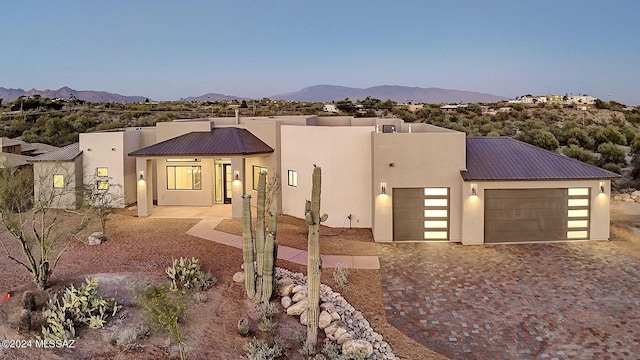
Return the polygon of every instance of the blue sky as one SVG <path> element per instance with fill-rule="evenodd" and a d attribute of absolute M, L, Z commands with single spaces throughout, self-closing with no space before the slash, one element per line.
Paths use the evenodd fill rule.
<path fill-rule="evenodd" d="M 291 1 L 287 0 L 185 1 L 77 1 L 11 0 L 2 6 L 0 26 L 0 88 L 51 89 L 68 86 L 77 90 L 101 90 L 128 95 L 141 95 L 157 100 L 172 100 L 211 92 L 259 98 L 319 84 L 365 87 L 380 85 L 399 85 L 467 90 L 512 97 L 525 94 L 583 93 L 632 105 L 640 105 L 640 20 L 640 1 L 562 1 L 540 0 L 536 2 L 506 1 Z"/>

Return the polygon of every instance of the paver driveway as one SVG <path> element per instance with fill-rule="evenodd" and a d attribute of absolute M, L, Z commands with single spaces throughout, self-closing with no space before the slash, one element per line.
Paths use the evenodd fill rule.
<path fill-rule="evenodd" d="M 607 241 L 599 242 L 481 246 L 465 246 L 447 243 L 379 245 L 383 294 L 388 321 L 409 336 L 429 348 L 453 359 L 608 359 L 636 359 L 640 357 L 640 260 L 627 255 Z"/>

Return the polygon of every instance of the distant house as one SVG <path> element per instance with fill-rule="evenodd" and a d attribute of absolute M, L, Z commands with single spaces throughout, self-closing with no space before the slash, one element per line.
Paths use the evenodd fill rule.
<path fill-rule="evenodd" d="M 339 111 L 335 104 L 324 104 L 323 109 L 323 111 L 328 112 L 335 113 L 339 113 Z"/>
<path fill-rule="evenodd" d="M 440 110 L 444 112 L 445 113 L 455 113 L 457 112 L 459 108 L 465 108 L 468 106 L 466 105 L 452 105 L 448 104 L 450 105 L 445 105 L 440 107 Z"/>
<path fill-rule="evenodd" d="M 424 104 L 406 104 L 407 108 L 407 110 L 411 112 L 415 112 L 422 109 L 424 106 Z"/>
<path fill-rule="evenodd" d="M 281 194 L 274 200 L 279 213 L 303 217 L 305 200 L 311 192 L 311 174 L 314 164 L 323 168 L 322 208 L 330 216 L 325 225 L 340 227 L 347 221 L 354 227 L 371 228 L 376 242 L 445 241 L 467 244 L 607 239 L 609 235 L 609 210 L 610 182 L 617 174 L 508 138 L 467 138 L 464 133 L 421 123 L 408 124 L 399 119 L 306 116 L 242 117 L 231 118 L 211 118 L 157 123 L 155 127 L 126 129 L 81 134 L 79 144 L 49 158 L 41 157 L 38 162 L 44 167 L 66 163 L 73 181 L 58 183 L 52 178 L 44 185 L 66 184 L 72 189 L 79 181 L 111 191 L 110 185 L 121 184 L 125 192 L 124 203 L 137 202 L 138 217 L 149 217 L 154 206 L 213 206 L 230 203 L 233 218 L 241 218 L 241 195 L 256 193 L 258 175 L 262 172 L 281 178 Z"/>

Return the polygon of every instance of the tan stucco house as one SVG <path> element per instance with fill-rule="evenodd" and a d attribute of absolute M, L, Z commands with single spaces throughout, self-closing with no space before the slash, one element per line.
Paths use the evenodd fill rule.
<path fill-rule="evenodd" d="M 257 117 L 239 117 L 231 118 L 213 118 L 162 122 L 153 127 L 81 134 L 78 149 L 82 153 L 83 180 L 89 181 L 102 174 L 103 180 L 123 186 L 125 194 L 122 205 L 137 202 L 139 217 L 150 216 L 153 207 L 166 205 L 203 206 L 231 203 L 233 218 L 241 218 L 241 196 L 245 193 L 254 195 L 258 174 L 263 171 L 281 178 L 281 194 L 275 201 L 280 213 L 303 217 L 305 199 L 311 194 L 311 175 L 314 164 L 323 168 L 322 208 L 329 216 L 327 225 L 337 227 L 347 226 L 372 228 L 375 241 L 448 241 L 469 244 L 608 239 L 610 183 L 617 174 L 508 138 L 467 138 L 464 133 L 425 124 L 408 124 L 399 119 L 303 116 Z"/>

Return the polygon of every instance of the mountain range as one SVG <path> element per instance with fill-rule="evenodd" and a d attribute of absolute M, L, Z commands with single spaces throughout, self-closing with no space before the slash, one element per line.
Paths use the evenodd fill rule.
<path fill-rule="evenodd" d="M 436 88 L 427 88 L 400 86 L 385 85 L 366 88 L 357 88 L 332 85 L 317 85 L 304 88 L 298 91 L 268 96 L 272 100 L 327 102 L 342 100 L 346 98 L 353 100 L 364 99 L 368 97 L 376 98 L 384 101 L 388 99 L 400 103 L 410 102 L 417 103 L 462 103 L 485 102 L 496 102 L 501 100 L 508 99 L 508 97 L 476 92 Z M 91 102 L 138 102 L 145 101 L 146 97 L 142 96 L 127 96 L 104 91 L 84 90 L 75 90 L 65 86 L 57 90 L 42 90 L 32 89 L 28 91 L 21 89 L 11 89 L 0 87 L 0 98 L 7 102 L 12 101 L 21 96 L 41 95 L 42 97 L 68 99 L 72 94 L 78 99 Z M 246 100 L 251 98 L 215 93 L 210 93 L 199 96 L 184 98 L 180 100 L 193 101 L 213 101 Z"/>
<path fill-rule="evenodd" d="M 41 90 L 33 89 L 26 91 L 22 89 L 9 89 L 0 87 L 0 99 L 2 99 L 6 102 L 12 101 L 21 96 L 28 96 L 39 95 L 43 97 L 54 99 L 56 98 L 67 99 L 72 95 L 81 100 L 91 102 L 115 102 L 120 103 L 145 101 L 146 97 L 142 96 L 126 96 L 114 93 L 110 93 L 105 91 L 83 90 L 75 90 L 65 86 L 56 90 L 49 90 L 51 89 Z"/>
<path fill-rule="evenodd" d="M 400 103 L 410 102 L 415 103 L 462 103 L 485 102 L 496 102 L 501 100 L 508 99 L 508 97 L 476 92 L 436 88 L 427 88 L 400 86 L 386 85 L 370 87 L 365 89 L 331 85 L 316 85 L 301 89 L 299 91 L 271 96 L 270 99 L 297 101 L 312 101 L 329 102 L 348 98 L 354 101 L 358 99 L 365 99 L 367 96 L 379 99 L 384 101 L 388 99 Z"/>

